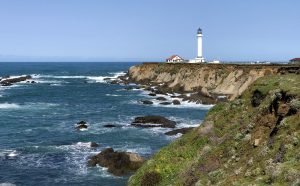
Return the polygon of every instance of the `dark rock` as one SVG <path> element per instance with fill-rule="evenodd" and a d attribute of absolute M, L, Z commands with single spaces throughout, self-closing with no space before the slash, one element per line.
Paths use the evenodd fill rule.
<path fill-rule="evenodd" d="M 174 121 L 172 121 L 161 116 L 145 116 L 143 117 L 136 117 L 132 123 L 131 125 L 138 127 L 146 127 L 144 128 L 153 127 L 158 127 L 171 128 L 175 128 L 176 122 Z"/>
<path fill-rule="evenodd" d="M 194 128 L 192 127 L 188 128 L 186 128 L 176 129 L 165 133 L 165 134 L 170 136 L 171 135 L 175 135 L 179 133 L 184 134 L 189 132 Z"/>
<path fill-rule="evenodd" d="M 85 129 L 89 128 L 88 127 L 87 123 L 85 121 L 81 121 L 79 122 L 78 122 L 75 128 L 78 130 Z"/>
<path fill-rule="evenodd" d="M 251 103 L 253 107 L 258 107 L 264 98 L 265 97 L 259 90 L 255 90 L 253 93 L 251 100 Z"/>
<path fill-rule="evenodd" d="M 131 86 L 128 87 L 126 87 L 125 90 L 133 90 L 135 88 Z"/>
<path fill-rule="evenodd" d="M 165 105 L 171 105 L 173 103 L 169 102 L 163 102 L 158 104 Z"/>
<path fill-rule="evenodd" d="M 111 84 L 117 84 L 121 83 L 117 80 L 114 80 L 109 83 Z"/>
<path fill-rule="evenodd" d="M 81 121 L 76 124 L 78 125 L 83 124 L 87 124 L 87 122 L 83 121 Z"/>
<path fill-rule="evenodd" d="M 11 86 L 12 84 L 28 80 L 29 79 L 31 79 L 31 76 L 27 75 L 29 76 L 23 76 L 15 78 L 6 79 L 1 81 L 0 84 L 3 86 Z"/>
<path fill-rule="evenodd" d="M 149 87 L 145 87 L 145 89 L 143 90 L 154 92 L 155 90 L 153 88 Z"/>
<path fill-rule="evenodd" d="M 36 82 L 35 81 L 31 81 L 31 84 L 35 84 Z"/>
<path fill-rule="evenodd" d="M 179 100 L 174 100 L 171 102 L 175 105 L 180 105 L 181 104 Z"/>
<path fill-rule="evenodd" d="M 118 176 L 126 175 L 127 174 L 138 169 L 142 165 L 145 160 L 137 154 L 133 153 L 125 152 L 119 152 L 115 151 L 111 148 L 106 148 L 108 149 L 105 149 L 100 153 L 94 156 L 92 156 L 88 162 L 88 166 L 95 166 L 98 164 L 99 166 L 106 167 L 108 168 L 108 172 Z"/>
<path fill-rule="evenodd" d="M 153 102 L 148 100 L 142 100 L 141 102 L 144 104 L 153 104 Z"/>
<path fill-rule="evenodd" d="M 91 142 L 90 147 L 95 148 L 96 147 L 100 147 L 98 146 L 100 145 L 95 142 Z"/>
<path fill-rule="evenodd" d="M 102 127 L 109 128 L 113 128 L 118 126 L 111 124 L 107 124 Z"/>
<path fill-rule="evenodd" d="M 273 161 L 273 163 L 282 163 L 284 160 L 284 156 L 286 152 L 286 149 L 284 144 L 282 143 L 280 146 L 279 150 L 276 155 Z"/>
<path fill-rule="evenodd" d="M 152 96 L 156 96 L 156 94 L 154 93 L 150 93 L 147 95 Z"/>
<path fill-rule="evenodd" d="M 164 97 L 159 97 L 155 99 L 161 101 L 165 101 L 168 100 Z"/>
<path fill-rule="evenodd" d="M 111 78 L 105 78 L 102 80 L 107 81 L 111 80 Z"/>
<path fill-rule="evenodd" d="M 157 94 L 164 94 L 166 93 L 162 91 L 158 89 L 159 90 L 155 90 L 154 93 Z"/>

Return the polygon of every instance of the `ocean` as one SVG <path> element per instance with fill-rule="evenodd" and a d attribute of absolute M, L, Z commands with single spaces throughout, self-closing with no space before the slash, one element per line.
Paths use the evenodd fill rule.
<path fill-rule="evenodd" d="M 177 128 L 199 126 L 210 106 L 200 105 L 184 102 L 180 105 L 160 105 L 156 102 L 152 105 L 143 105 L 138 101 L 147 99 L 153 100 L 145 91 L 136 89 L 132 90 L 125 90 L 126 85 L 110 84 L 105 81 L 106 77 L 114 78 L 125 73 L 129 67 L 139 63 L 122 63 L 0 63 L 0 76 L 9 76 L 31 75 L 36 84 L 21 82 L 8 87 L 0 87 L 0 183 L 9 183 L 17 185 L 90 185 L 115 186 L 126 185 L 129 176 L 117 177 L 107 173 L 106 169 L 101 167 L 86 167 L 89 157 L 98 153 L 104 148 L 111 147 L 116 150 L 123 151 L 135 152 L 146 158 L 150 156 L 164 146 L 180 136 L 167 136 L 163 133 L 171 130 L 160 128 L 137 128 L 129 126 L 136 116 L 159 115 L 177 122 Z M 89 125 L 88 130 L 84 131 L 75 130 L 75 124 L 82 120 L 86 121 Z M 116 128 L 103 128 L 107 123 L 121 126 Z M 89 148 L 90 142 L 97 142 L 100 146 L 96 148 Z"/>

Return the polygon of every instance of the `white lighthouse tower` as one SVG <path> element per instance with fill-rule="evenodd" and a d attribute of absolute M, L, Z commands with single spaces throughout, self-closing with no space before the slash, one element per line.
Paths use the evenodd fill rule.
<path fill-rule="evenodd" d="M 202 35 L 202 30 L 200 27 L 197 32 L 197 37 L 198 47 L 197 56 L 195 60 L 195 62 L 199 63 L 204 62 L 205 62 L 203 56 L 202 40 L 203 34 Z"/>

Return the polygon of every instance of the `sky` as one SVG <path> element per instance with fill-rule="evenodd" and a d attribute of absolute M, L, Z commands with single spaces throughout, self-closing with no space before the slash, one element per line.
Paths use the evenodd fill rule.
<path fill-rule="evenodd" d="M 103 61 L 107 62 L 114 61 L 163 61 L 171 55 L 177 54 L 186 59 L 196 58 L 197 47 L 196 32 L 200 26 L 203 31 L 203 56 L 208 60 L 237 61 L 264 61 L 287 61 L 292 58 L 300 56 L 300 0 L 294 0 L 165 0 L 0 0 L 0 61 Z"/>

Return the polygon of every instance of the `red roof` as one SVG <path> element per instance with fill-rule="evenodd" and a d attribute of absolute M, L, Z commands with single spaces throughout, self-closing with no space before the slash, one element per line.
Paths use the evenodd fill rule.
<path fill-rule="evenodd" d="M 300 58 L 293 58 L 295 59 L 291 59 L 290 61 L 300 61 Z"/>
<path fill-rule="evenodd" d="M 172 60 L 176 57 L 178 57 L 182 59 L 180 56 L 176 55 L 172 55 L 171 57 L 167 58 L 167 60 Z"/>

